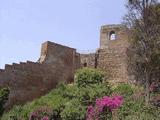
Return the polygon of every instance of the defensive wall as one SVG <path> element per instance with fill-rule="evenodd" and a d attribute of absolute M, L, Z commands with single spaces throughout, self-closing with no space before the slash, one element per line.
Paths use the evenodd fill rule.
<path fill-rule="evenodd" d="M 20 62 L 20 64 L 13 63 L 12 65 L 5 65 L 5 69 L 4 70 L 0 69 L 0 86 L 5 87 L 3 86 L 7 86 L 10 88 L 10 92 L 9 99 L 6 105 L 6 108 L 9 108 L 16 104 L 23 104 L 28 101 L 30 101 L 47 93 L 52 89 L 55 88 L 58 83 L 63 81 L 69 83 L 73 82 L 75 68 L 76 70 L 78 66 L 79 54 L 75 52 L 77 51 L 75 49 L 64 46 L 51 42 L 48 41 L 42 44 L 41 55 L 38 61 L 36 62 L 26 61 L 28 62 Z"/>
<path fill-rule="evenodd" d="M 14 63 L 11 65 L 5 65 L 5 69 L 0 69 L 0 86 L 5 87 L 3 86 L 7 86 L 10 88 L 10 92 L 9 99 L 6 105 L 6 108 L 10 108 L 16 104 L 23 104 L 48 93 L 51 89 L 55 88 L 58 83 L 63 81 L 67 83 L 73 83 L 75 70 L 85 67 L 96 68 L 100 69 L 106 72 L 107 76 L 108 76 L 108 80 L 114 83 L 127 82 L 130 80 L 131 76 L 128 74 L 127 69 L 128 64 L 127 63 L 127 55 L 126 53 L 129 46 L 128 39 L 129 41 L 128 34 L 128 30 L 125 26 L 121 25 L 105 25 L 101 27 L 100 34 L 100 46 L 97 51 L 92 53 L 86 54 L 80 54 L 76 52 L 76 49 L 61 45 L 48 41 L 42 44 L 41 51 L 41 55 L 38 61 L 36 62 L 29 61 L 25 62 L 21 62 L 18 64 Z"/>

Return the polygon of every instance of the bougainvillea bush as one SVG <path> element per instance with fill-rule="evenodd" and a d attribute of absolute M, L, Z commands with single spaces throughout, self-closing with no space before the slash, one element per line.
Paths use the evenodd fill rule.
<path fill-rule="evenodd" d="M 87 116 L 87 120 L 107 120 L 112 118 L 112 114 L 113 110 L 117 109 L 121 106 L 123 102 L 123 98 L 120 96 L 115 96 L 111 97 L 105 96 L 102 98 L 98 98 L 96 101 L 94 106 L 90 105 L 89 107 L 88 105 Z"/>
<path fill-rule="evenodd" d="M 35 110 L 34 111 L 30 113 L 29 120 L 49 120 L 52 116 L 52 108 L 51 108 L 47 106 L 42 106 L 44 107 L 40 107 Z"/>

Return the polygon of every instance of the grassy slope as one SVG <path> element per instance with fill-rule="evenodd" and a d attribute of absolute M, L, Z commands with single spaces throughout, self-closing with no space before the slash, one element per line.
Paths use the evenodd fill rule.
<path fill-rule="evenodd" d="M 123 95 L 125 99 L 124 98 L 124 103 L 122 107 L 119 112 L 118 116 L 121 117 L 122 115 L 122 119 L 126 120 L 130 119 L 131 120 L 139 119 L 137 120 L 151 120 L 149 119 L 159 120 L 160 118 L 160 109 L 150 108 L 149 109 L 144 107 L 143 97 L 140 94 L 143 90 L 139 88 L 135 88 L 134 86 L 134 89 L 133 94 L 131 87 L 127 85 L 120 85 L 119 87 L 115 87 L 114 89 L 114 93 Z M 12 115 L 16 116 L 21 116 L 22 118 L 26 118 L 26 120 L 28 120 L 29 114 L 34 110 L 40 107 L 44 106 L 48 106 L 52 109 L 60 108 L 58 107 L 61 106 L 61 105 L 70 101 L 70 99 L 62 97 L 65 90 L 63 88 L 59 88 L 59 86 L 57 89 L 53 90 L 48 94 L 40 98 L 35 100 L 32 102 L 28 103 L 23 106 L 15 106 L 9 113 L 5 113 L 2 118 L 1 120 L 9 120 L 9 116 L 13 116 Z M 68 87 L 72 89 L 72 86 L 68 86 Z M 117 118 L 116 120 L 118 120 Z"/>
<path fill-rule="evenodd" d="M 2 120 L 9 120 L 9 116 L 14 116 L 12 115 L 16 116 L 14 115 L 21 116 L 23 118 L 28 118 L 28 116 L 31 112 L 37 108 L 41 107 L 42 106 L 49 106 L 51 108 L 55 108 L 60 106 L 60 105 L 69 101 L 69 99 L 63 98 L 61 94 L 61 90 L 60 89 L 57 89 L 53 90 L 48 94 L 44 96 L 40 97 L 42 98 L 37 99 L 32 102 L 28 103 L 23 106 L 15 106 L 9 113 L 5 113 L 1 119 Z"/>

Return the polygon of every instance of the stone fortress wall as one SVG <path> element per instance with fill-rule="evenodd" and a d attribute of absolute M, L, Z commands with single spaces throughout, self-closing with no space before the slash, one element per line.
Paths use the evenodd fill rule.
<path fill-rule="evenodd" d="M 6 108 L 11 108 L 13 105 L 18 104 L 23 104 L 28 101 L 30 101 L 47 93 L 52 89 L 56 87 L 57 84 L 61 81 L 63 81 L 69 83 L 73 82 L 75 68 L 76 70 L 78 66 L 79 54 L 75 52 L 77 51 L 75 49 L 71 48 L 47 41 L 47 42 L 43 43 L 42 45 L 41 56 L 38 62 L 33 62 L 29 61 L 25 62 L 20 62 L 20 64 L 16 64 L 14 63 L 11 65 L 5 65 L 5 69 L 4 70 L 0 69 L 0 86 L 5 87 L 3 86 L 7 86 L 10 88 L 10 92 L 9 99 L 6 105 Z"/>
<path fill-rule="evenodd" d="M 10 92 L 9 99 L 6 105 L 6 108 L 10 108 L 16 104 L 23 104 L 47 93 L 52 89 L 56 87 L 59 82 L 64 81 L 67 83 L 73 82 L 74 78 L 74 74 L 77 69 L 85 67 L 97 68 L 107 72 L 109 76 L 109 80 L 113 82 L 126 82 L 129 80 L 129 76 L 127 72 L 127 59 L 126 52 L 129 45 L 128 42 L 127 28 L 121 25 L 106 25 L 101 27 L 100 34 L 100 47 L 95 53 L 83 54 L 76 53 L 76 49 L 61 45 L 48 41 L 42 44 L 41 55 L 37 62 L 26 61 L 28 62 L 20 62 L 20 64 L 13 63 L 12 65 L 6 65 L 4 70 L 0 69 L 0 86 L 6 86 L 10 87 Z"/>

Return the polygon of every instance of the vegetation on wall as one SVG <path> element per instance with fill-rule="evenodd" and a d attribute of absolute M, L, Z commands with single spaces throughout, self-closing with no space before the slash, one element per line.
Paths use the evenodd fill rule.
<path fill-rule="evenodd" d="M 9 92 L 9 88 L 0 88 L 0 118 L 3 113 L 4 111 L 4 106 L 7 100 L 8 100 Z"/>

